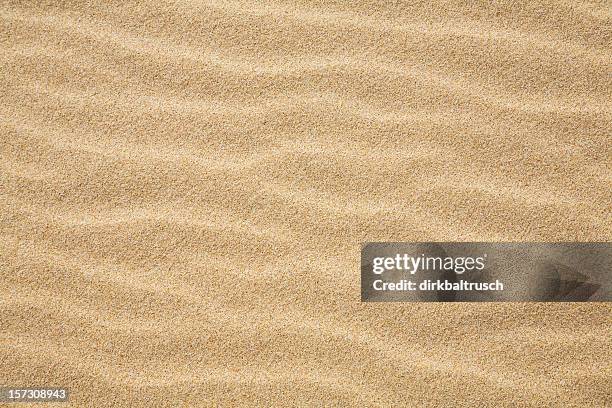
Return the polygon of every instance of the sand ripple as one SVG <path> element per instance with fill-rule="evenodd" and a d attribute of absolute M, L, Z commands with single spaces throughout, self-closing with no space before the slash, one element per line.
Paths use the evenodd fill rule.
<path fill-rule="evenodd" d="M 0 6 L 0 362 L 3 384 L 69 386 L 75 406 L 322 406 L 556 406 L 601 407 L 611 405 L 611 307 L 606 304 L 365 305 L 359 303 L 359 251 L 362 241 L 464 240 L 537 241 L 609 240 L 611 235 L 612 10 L 606 3 L 527 2 L 517 5 L 376 2 L 211 0 L 146 1 L 134 4 L 119 1 L 38 3 L 7 1 Z"/>

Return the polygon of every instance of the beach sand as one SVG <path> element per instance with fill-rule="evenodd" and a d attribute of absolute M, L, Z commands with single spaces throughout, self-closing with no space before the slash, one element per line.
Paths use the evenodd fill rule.
<path fill-rule="evenodd" d="M 612 104 L 612 8 L 609 2 L 555 1 L 446 2 L 190 0 L 164 1 L 2 1 L 0 8 L 0 386 L 53 386 L 70 388 L 70 406 L 165 406 L 612 407 L 612 307 L 610 303 L 360 304 L 360 247 L 366 241 L 609 241 L 612 235 Z"/>

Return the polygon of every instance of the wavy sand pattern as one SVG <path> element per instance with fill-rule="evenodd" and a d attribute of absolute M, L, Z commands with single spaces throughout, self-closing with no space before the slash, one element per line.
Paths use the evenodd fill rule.
<path fill-rule="evenodd" d="M 73 406 L 449 406 L 612 407 L 612 307 L 608 304 L 359 304 L 359 249 L 362 241 L 465 240 L 611 240 L 612 8 L 609 2 L 539 1 L 465 2 L 185 0 L 169 1 L 39 2 L 6 0 L 0 4 L 0 385 L 50 385 L 70 387 Z"/>

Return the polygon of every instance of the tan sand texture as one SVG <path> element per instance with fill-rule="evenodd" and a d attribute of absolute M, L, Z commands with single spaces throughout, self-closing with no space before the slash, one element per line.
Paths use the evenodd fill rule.
<path fill-rule="evenodd" d="M 609 241 L 612 235 L 612 149 L 612 4 L 608 1 L 305 1 L 205 0 L 149 1 L 1 1 L 0 8 L 0 386 L 69 386 L 72 403 L 56 406 L 159 406 L 612 407 L 612 306 L 608 304 L 361 304 L 359 284 L 360 244 L 367 241 Z"/>

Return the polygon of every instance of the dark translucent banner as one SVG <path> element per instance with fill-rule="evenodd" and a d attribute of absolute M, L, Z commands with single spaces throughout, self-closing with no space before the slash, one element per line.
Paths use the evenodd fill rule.
<path fill-rule="evenodd" d="M 606 302 L 612 300 L 612 244 L 606 243 L 477 243 L 440 242 L 436 243 L 367 243 L 362 247 L 361 260 L 361 300 L 367 302 L 397 301 L 402 302 L 554 302 Z"/>

